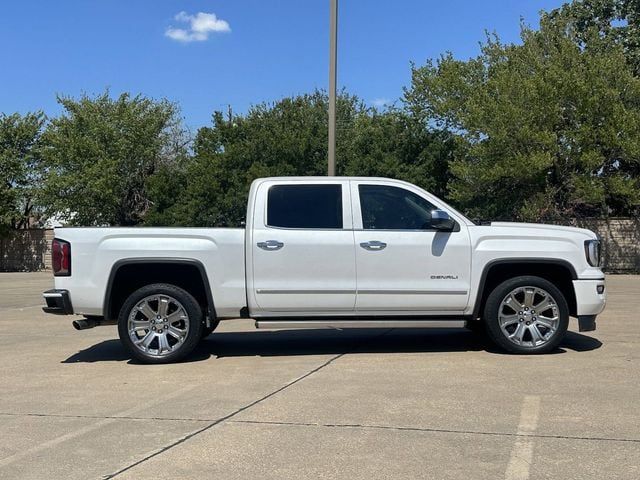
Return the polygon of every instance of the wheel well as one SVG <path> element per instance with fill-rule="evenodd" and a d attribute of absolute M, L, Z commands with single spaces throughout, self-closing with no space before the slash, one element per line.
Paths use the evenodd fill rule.
<path fill-rule="evenodd" d="M 574 287 L 572 281 L 576 277 L 570 267 L 560 263 L 542 263 L 514 262 L 512 263 L 499 263 L 489 266 L 484 274 L 480 284 L 481 295 L 479 303 L 476 300 L 476 307 L 474 310 L 474 318 L 482 316 L 486 300 L 489 295 L 498 285 L 504 281 L 517 276 L 531 275 L 543 278 L 554 284 L 562 293 L 567 301 L 570 315 L 575 316 L 577 311 Z"/>
<path fill-rule="evenodd" d="M 104 310 L 106 319 L 117 319 L 120 309 L 130 294 L 141 287 L 154 283 L 167 283 L 182 288 L 191 294 L 203 308 L 203 312 L 214 314 L 213 302 L 211 298 L 211 291 L 202 265 L 195 262 L 134 261 L 114 266 L 108 283 Z"/>

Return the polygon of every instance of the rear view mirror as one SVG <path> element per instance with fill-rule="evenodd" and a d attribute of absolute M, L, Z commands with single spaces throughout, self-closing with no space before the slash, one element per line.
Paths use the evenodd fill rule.
<path fill-rule="evenodd" d="M 450 217 L 448 213 L 442 210 L 437 209 L 431 211 L 431 227 L 437 230 L 442 231 L 452 231 L 455 226 L 455 221 Z"/>

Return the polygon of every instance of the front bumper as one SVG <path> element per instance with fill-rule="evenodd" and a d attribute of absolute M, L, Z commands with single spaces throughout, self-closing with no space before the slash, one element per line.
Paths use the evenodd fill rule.
<path fill-rule="evenodd" d="M 599 280 L 574 280 L 573 282 L 576 300 L 576 315 L 578 319 L 580 331 L 588 331 L 595 330 L 595 317 L 604 310 L 606 303 L 606 288 L 604 279 Z"/>
<path fill-rule="evenodd" d="M 42 308 L 44 312 L 52 314 L 65 315 L 73 314 L 73 310 L 68 290 L 56 289 L 44 291 L 43 296 L 46 303 L 46 306 Z"/>

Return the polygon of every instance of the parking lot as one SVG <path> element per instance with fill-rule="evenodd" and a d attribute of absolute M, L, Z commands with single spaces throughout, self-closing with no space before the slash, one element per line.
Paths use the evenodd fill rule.
<path fill-rule="evenodd" d="M 579 335 L 575 319 L 565 342 L 556 353 L 543 356 L 512 356 L 500 353 L 469 332 L 460 330 L 388 330 L 279 332 L 255 331 L 250 320 L 226 321 L 185 363 L 160 366 L 139 365 L 127 359 L 112 326 L 77 332 L 71 326 L 71 317 L 46 316 L 40 309 L 40 292 L 53 284 L 49 273 L 2 273 L 0 277 L 0 478 L 100 479 L 193 478 L 248 479 L 326 478 L 331 479 L 413 478 L 526 479 L 636 479 L 640 477 L 640 276 L 608 276 L 608 307 L 598 320 L 598 331 Z"/>

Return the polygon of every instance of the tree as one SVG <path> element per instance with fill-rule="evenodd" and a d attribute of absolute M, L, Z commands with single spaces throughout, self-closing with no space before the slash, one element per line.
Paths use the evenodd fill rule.
<path fill-rule="evenodd" d="M 193 158 L 172 171 L 162 169 L 150 179 L 153 207 L 146 220 L 149 225 L 237 226 L 245 219 L 247 198 L 251 182 L 256 178 L 268 176 L 325 175 L 327 166 L 327 96 L 322 92 L 317 92 L 284 99 L 274 103 L 255 106 L 245 115 L 215 112 L 212 126 L 201 128 L 196 135 Z M 395 110 L 380 112 L 367 108 L 359 99 L 343 92 L 337 99 L 337 175 L 372 175 L 389 176 L 412 181 L 441 194 L 447 182 L 447 163 L 451 148 L 450 136 L 441 132 L 431 134 L 401 111 Z M 171 191 L 180 191 L 181 195 L 173 203 Z"/>
<path fill-rule="evenodd" d="M 156 101 L 140 96 L 132 97 L 126 92 L 114 100 L 107 91 L 93 98 L 84 95 L 77 99 L 59 96 L 58 101 L 64 109 L 64 114 L 52 120 L 43 136 L 43 157 L 47 169 L 41 202 L 51 213 L 55 213 L 77 225 L 135 225 L 141 221 L 149 207 L 149 200 L 146 189 L 148 179 L 160 165 L 170 163 L 185 154 L 185 145 L 175 138 L 179 123 L 176 106 L 165 100 Z"/>
<path fill-rule="evenodd" d="M 626 62 L 623 47 L 595 34 L 589 37 L 589 48 L 576 42 L 568 26 L 543 18 L 539 32 L 522 27 L 522 45 L 504 45 L 495 37 L 487 40 L 477 58 L 461 62 L 448 53 L 437 62 L 413 68 L 411 87 L 405 91 L 406 108 L 425 124 L 432 122 L 450 129 L 458 135 L 455 158 L 451 163 L 450 193 L 454 200 L 464 205 L 471 215 L 486 218 L 517 218 L 529 220 L 571 216 L 637 214 L 640 203 L 640 81 Z"/>
<path fill-rule="evenodd" d="M 34 200 L 40 175 L 39 142 L 41 133 L 45 118 L 42 112 L 23 115 L 17 114 L 8 115 L 0 114 L 0 234 L 6 233 L 9 229 L 24 228 L 29 227 L 29 220 L 33 213 Z"/>
<path fill-rule="evenodd" d="M 620 45 L 636 76 L 640 76 L 640 0 L 576 0 L 542 15 L 544 19 L 566 29 L 568 33 L 582 46 L 589 46 L 594 38 L 603 39 Z"/>
<path fill-rule="evenodd" d="M 327 124 L 327 96 L 320 92 L 283 99 L 273 104 L 262 104 L 252 107 L 246 115 L 217 112 L 213 114 L 212 127 L 203 127 L 197 133 L 194 145 L 194 156 L 176 176 L 162 171 L 165 184 L 175 183 L 174 188 L 181 188 L 182 194 L 173 205 L 166 192 L 158 187 L 159 179 L 153 179 L 157 206 L 150 213 L 148 224 L 159 224 L 203 226 L 238 226 L 245 218 L 247 197 L 251 182 L 258 177 L 285 175 L 322 175 L 326 174 Z M 338 102 L 338 121 L 339 129 L 347 128 L 364 107 L 353 97 L 341 95 Z M 344 141 L 338 141 L 338 157 L 344 154 Z"/>
<path fill-rule="evenodd" d="M 347 150 L 349 157 L 342 159 L 344 166 L 344 174 L 358 176 L 377 176 L 394 178 L 411 182 L 442 198 L 448 197 L 447 185 L 450 179 L 449 163 L 452 159 L 454 145 L 453 136 L 448 131 L 430 129 L 402 110 L 393 108 L 381 113 L 374 110 L 356 118 L 351 132 L 345 139 L 349 146 Z"/>

